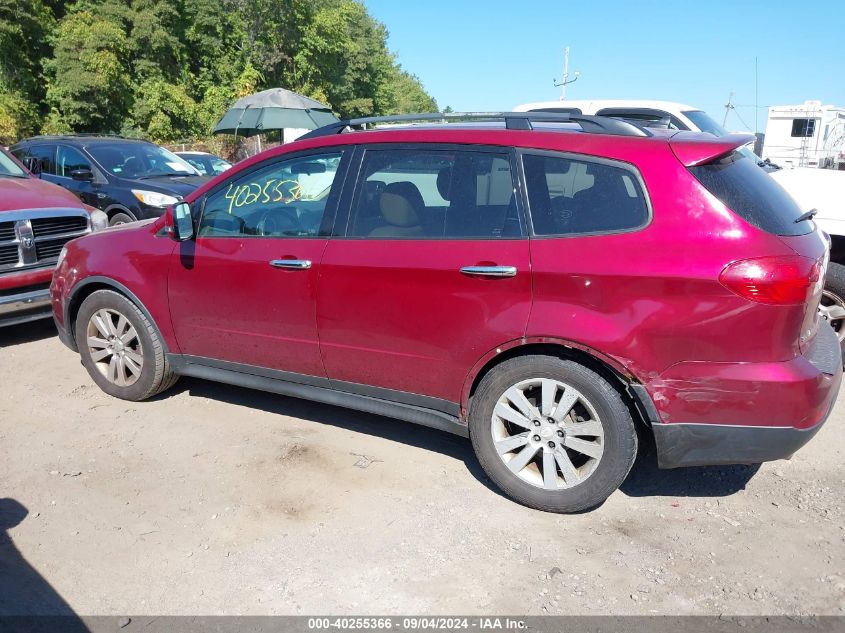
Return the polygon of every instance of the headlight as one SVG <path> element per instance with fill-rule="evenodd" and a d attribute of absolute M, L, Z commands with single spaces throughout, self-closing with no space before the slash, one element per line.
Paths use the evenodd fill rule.
<path fill-rule="evenodd" d="M 59 268 L 62 264 L 66 256 L 67 252 L 67 247 L 63 246 L 58 257 L 56 268 Z"/>
<path fill-rule="evenodd" d="M 179 198 L 169 195 L 157 192 L 141 190 L 132 190 L 132 192 L 139 201 L 149 206 L 160 207 L 166 207 L 172 204 L 179 202 Z"/>
<path fill-rule="evenodd" d="M 95 210 L 90 214 L 92 231 L 99 231 L 108 227 L 109 221 L 107 214 L 100 210 Z"/>

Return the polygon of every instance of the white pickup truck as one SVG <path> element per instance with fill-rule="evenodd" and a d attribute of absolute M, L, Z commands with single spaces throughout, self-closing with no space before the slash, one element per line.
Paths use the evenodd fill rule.
<path fill-rule="evenodd" d="M 798 203 L 806 211 L 817 209 L 815 220 L 831 239 L 831 262 L 828 269 L 820 313 L 836 329 L 845 360 L 845 171 L 811 168 L 778 169 L 754 157 Z M 517 106 L 514 111 L 540 111 L 617 117 L 651 126 L 705 132 L 721 137 L 729 133 L 703 110 L 676 102 L 643 100 L 568 100 L 530 103 Z M 743 152 L 753 155 L 749 147 Z"/>

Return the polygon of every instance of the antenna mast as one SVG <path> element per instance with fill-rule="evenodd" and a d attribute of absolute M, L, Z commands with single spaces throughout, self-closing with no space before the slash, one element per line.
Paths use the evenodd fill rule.
<path fill-rule="evenodd" d="M 567 45 L 564 52 L 564 63 L 562 80 L 559 84 L 556 79 L 552 81 L 556 87 L 561 87 L 561 93 L 560 100 L 564 101 L 566 97 L 566 85 L 576 82 L 580 75 L 581 72 L 575 71 L 572 79 L 570 81 L 568 68 L 569 64 L 569 48 Z"/>

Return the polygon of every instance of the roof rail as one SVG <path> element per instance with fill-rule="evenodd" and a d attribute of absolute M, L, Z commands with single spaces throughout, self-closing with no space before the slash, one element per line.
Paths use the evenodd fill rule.
<path fill-rule="evenodd" d="M 342 120 L 313 130 L 298 138 L 303 139 L 320 137 L 349 132 L 358 129 L 367 129 L 367 126 L 382 123 L 407 123 L 421 121 L 429 121 L 445 123 L 452 121 L 482 122 L 487 121 L 504 121 L 506 129 L 531 131 L 535 123 L 578 123 L 584 132 L 624 136 L 651 136 L 650 132 L 631 122 L 609 117 L 593 116 L 569 113 L 531 112 L 467 112 L 461 113 L 422 113 L 359 118 Z"/>
<path fill-rule="evenodd" d="M 92 138 L 102 137 L 132 140 L 146 140 L 122 136 L 122 135 L 114 133 L 66 133 L 64 134 L 54 134 L 38 135 L 30 137 L 26 140 L 39 139 L 72 138 Z"/>

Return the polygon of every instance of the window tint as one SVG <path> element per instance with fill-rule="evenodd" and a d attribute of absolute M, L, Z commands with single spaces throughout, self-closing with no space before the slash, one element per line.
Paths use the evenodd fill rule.
<path fill-rule="evenodd" d="M 94 158 L 106 171 L 121 178 L 134 179 L 173 176 L 190 176 L 197 175 L 197 171 L 188 163 L 168 150 L 150 143 L 136 142 L 124 142 L 116 141 L 112 143 L 98 142 L 90 146 L 88 150 Z"/>
<path fill-rule="evenodd" d="M 40 145 L 14 151 L 14 154 L 19 160 L 26 163 L 26 159 L 33 158 L 38 159 L 32 170 L 34 174 L 39 174 L 43 173 L 53 175 L 55 174 L 55 159 L 56 146 L 51 146 Z"/>
<path fill-rule="evenodd" d="M 794 119 L 792 123 L 791 137 L 813 137 L 815 133 L 816 123 L 816 119 Z"/>
<path fill-rule="evenodd" d="M 198 232 L 198 236 L 215 237 L 244 236 L 283 237 L 312 237 L 320 235 L 320 228 L 343 152 L 316 155 L 303 156 L 277 162 L 256 171 L 234 177 L 209 197 L 205 204 Z"/>
<path fill-rule="evenodd" d="M 78 170 L 91 170 L 90 161 L 78 150 L 68 146 L 60 145 L 58 149 L 57 164 L 57 175 L 70 178 L 73 171 Z"/>
<path fill-rule="evenodd" d="M 349 236 L 390 239 L 403 238 L 427 239 L 448 238 L 465 238 L 488 239 L 522 236 L 522 232 L 508 153 L 431 150 L 404 150 L 368 150 L 365 155 L 353 212 L 348 231 Z"/>
<path fill-rule="evenodd" d="M 211 175 L 207 166 L 201 159 L 193 157 L 181 157 L 198 171 L 202 175 Z"/>
<path fill-rule="evenodd" d="M 813 224 L 809 220 L 794 222 L 803 213 L 791 196 L 770 176 L 756 165 L 754 160 L 746 157 L 738 152 L 734 152 L 721 160 L 704 165 L 690 168 L 690 172 L 695 176 L 704 187 L 730 209 L 752 225 L 765 231 L 779 235 L 800 235 L 808 233 L 813 230 Z"/>
<path fill-rule="evenodd" d="M 556 156 L 525 154 L 523 160 L 531 216 L 535 235 L 564 235 L 627 230 L 642 226 L 648 221 L 648 208 L 638 181 L 629 170 L 601 163 Z"/>

